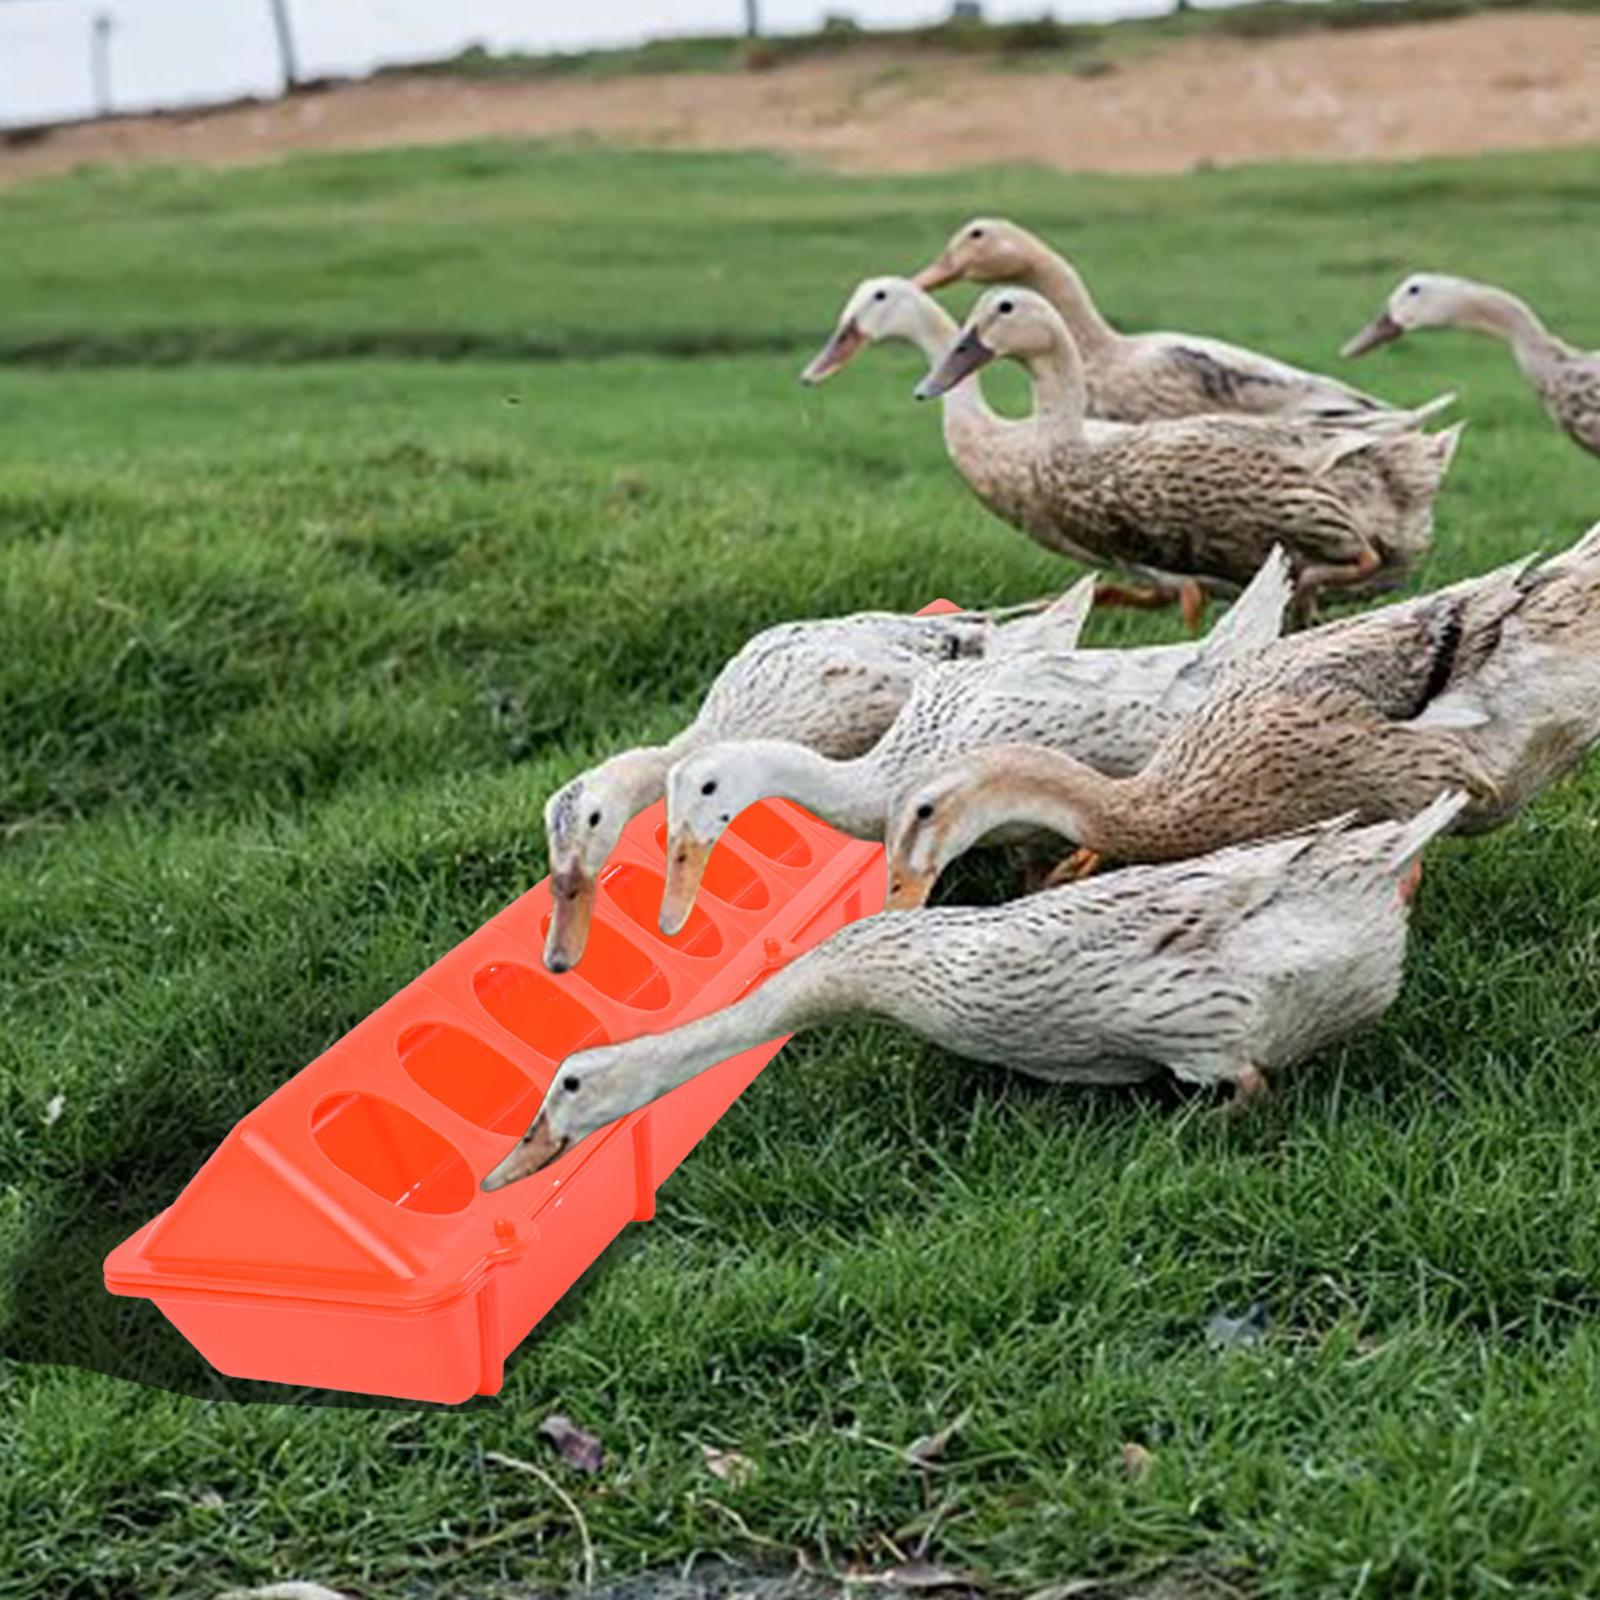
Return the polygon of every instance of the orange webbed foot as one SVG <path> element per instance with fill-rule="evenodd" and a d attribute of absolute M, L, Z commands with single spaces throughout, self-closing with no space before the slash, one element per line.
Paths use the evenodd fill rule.
<path fill-rule="evenodd" d="M 1081 847 L 1060 863 L 1046 876 L 1043 886 L 1048 889 L 1083 880 L 1095 874 L 1103 864 L 1100 853 L 1086 847 Z"/>

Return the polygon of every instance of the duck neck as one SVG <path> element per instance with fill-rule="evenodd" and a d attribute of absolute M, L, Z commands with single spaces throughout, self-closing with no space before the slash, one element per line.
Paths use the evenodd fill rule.
<path fill-rule="evenodd" d="M 1145 825 L 1149 797 L 1138 777 L 1114 778 L 1067 754 L 1038 747 L 1019 747 L 1007 751 L 996 771 L 1004 785 L 980 831 L 1021 824 L 1057 834 L 1082 847 L 1114 859 L 1144 860 L 1148 847 Z"/>
<path fill-rule="evenodd" d="M 1550 332 L 1527 303 L 1509 292 L 1492 286 L 1478 285 L 1464 296 L 1455 318 L 1457 325 L 1501 339 L 1509 345 L 1520 369 L 1526 377 L 1536 380 L 1567 352 L 1565 345 Z"/>
<path fill-rule="evenodd" d="M 805 746 L 783 741 L 753 741 L 759 748 L 765 794 L 791 800 L 845 832 L 861 838 L 881 838 L 887 823 L 887 786 L 870 755 L 851 760 L 837 760 L 825 757 Z"/>
<path fill-rule="evenodd" d="M 1082 358 L 1072 334 L 1067 332 L 1045 353 L 1027 358 L 1024 363 L 1031 379 L 1033 402 L 1032 425 L 1037 433 L 1048 438 L 1079 441 L 1083 438 L 1086 400 Z"/>
<path fill-rule="evenodd" d="M 627 1083 L 628 1110 L 650 1103 L 709 1068 L 751 1048 L 842 1013 L 859 1003 L 860 977 L 852 971 L 850 951 L 856 940 L 837 936 L 798 958 L 737 1002 L 694 1021 L 659 1034 L 639 1036 L 616 1047 L 602 1047 L 600 1053 L 608 1057 L 608 1073 Z"/>
<path fill-rule="evenodd" d="M 665 744 L 641 746 L 619 753 L 605 762 L 601 770 L 620 794 L 626 814 L 630 818 L 664 796 L 668 772 L 673 764 L 690 751 L 680 747 L 684 742 L 684 734 Z"/>
<path fill-rule="evenodd" d="M 931 369 L 938 364 L 956 341 L 960 332 L 957 322 L 932 295 L 921 295 L 916 301 L 912 318 L 904 325 L 903 338 L 920 351 Z M 945 416 L 970 414 L 993 420 L 994 414 L 988 405 L 978 378 L 974 375 L 964 379 L 944 394 L 942 406 Z"/>
<path fill-rule="evenodd" d="M 1035 746 L 1019 746 L 994 756 L 994 788 L 987 795 L 970 831 L 975 838 L 1015 826 L 1037 827 L 1116 861 L 1161 861 L 1168 856 L 1168 807 L 1157 785 L 1138 772 L 1129 778 L 1113 778 L 1073 756 Z"/>
<path fill-rule="evenodd" d="M 1038 241 L 1034 241 L 1026 259 L 1026 271 L 1022 284 L 1042 295 L 1060 314 L 1085 354 L 1092 359 L 1111 349 L 1122 338 L 1100 312 L 1080 274 L 1070 262 Z"/>
<path fill-rule="evenodd" d="M 944 394 L 941 401 L 943 434 L 947 452 L 965 479 L 976 485 L 986 481 L 988 456 L 998 436 L 1010 425 L 988 405 L 979 375 L 973 373 Z M 930 294 L 918 300 L 913 318 L 902 335 L 922 353 L 931 369 L 939 363 L 959 337 L 959 324 Z"/>

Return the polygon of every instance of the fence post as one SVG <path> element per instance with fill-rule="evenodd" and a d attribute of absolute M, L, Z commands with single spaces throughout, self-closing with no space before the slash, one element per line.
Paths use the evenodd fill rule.
<path fill-rule="evenodd" d="M 91 25 L 91 76 L 97 117 L 108 117 L 113 109 L 113 97 L 111 63 L 111 40 L 115 21 L 110 13 L 102 11 L 94 15 Z"/>
<path fill-rule="evenodd" d="M 291 19 L 288 8 L 288 0 L 269 0 L 278 45 L 285 89 L 292 90 L 299 81 L 299 72 L 295 49 Z"/>

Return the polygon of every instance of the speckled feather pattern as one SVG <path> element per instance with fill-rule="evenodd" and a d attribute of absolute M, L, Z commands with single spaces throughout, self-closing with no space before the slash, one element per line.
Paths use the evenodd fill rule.
<path fill-rule="evenodd" d="M 1255 654 L 1276 632 L 1287 590 L 1266 574 L 1257 593 L 1238 603 L 1254 612 L 1237 634 L 1218 632 L 1215 642 L 1103 651 L 1044 653 L 983 663 L 969 669 L 937 666 L 920 677 L 902 711 L 877 745 L 860 760 L 862 784 L 883 805 L 942 762 L 979 747 L 1021 742 L 1067 751 L 1111 776 L 1136 772 L 1186 713 L 1202 704 L 1215 678 L 1229 663 Z"/>
<path fill-rule="evenodd" d="M 1460 824 L 1468 832 L 1499 826 L 1600 742 L 1600 529 L 1566 555 L 1536 567 L 1522 564 L 1420 599 L 1282 641 L 1257 658 L 1249 671 L 1225 674 L 1206 702 L 1165 740 L 1119 803 L 1115 852 L 1121 859 L 1160 860 L 1192 856 L 1234 841 L 1260 837 L 1348 811 L 1366 820 L 1410 816 L 1447 786 L 1471 797 Z"/>
<path fill-rule="evenodd" d="M 1334 378 L 1301 369 L 1242 347 L 1202 337 L 1169 333 L 1121 335 L 1085 352 L 1088 411 L 1094 417 L 1125 422 L 1142 422 L 1227 412 L 1263 416 L 1320 416 L 1330 420 L 1355 419 L 1387 410 L 1382 401 Z"/>
<path fill-rule="evenodd" d="M 1426 552 L 1432 537 L 1433 505 L 1458 437 L 1453 432 L 1338 435 L 1313 425 L 1262 419 L 1211 417 L 1142 427 L 1102 443 L 1066 438 L 1018 437 L 975 487 L 989 508 L 1046 546 L 1074 556 L 1165 574 L 1194 575 L 1231 588 L 1246 583 L 1274 543 L 1283 543 L 1296 565 L 1353 563 L 1369 550 L 1377 554 L 1388 582 L 1396 581 Z M 1329 466 L 1327 457 L 1343 443 L 1345 451 Z"/>
<path fill-rule="evenodd" d="M 1413 822 L 1354 830 L 1342 822 L 1182 864 L 1132 869 L 992 908 L 950 908 L 878 915 L 847 927 L 729 1010 L 668 1033 L 579 1053 L 566 1064 L 590 1086 L 603 1079 L 613 1093 L 606 1112 L 643 1103 L 700 1068 L 760 1039 L 840 1016 L 870 1014 L 894 1020 L 961 1056 L 1061 1082 L 1125 1084 L 1166 1070 L 1197 1084 L 1236 1081 L 1251 1068 L 1270 1071 L 1288 1066 L 1385 1011 L 1401 982 L 1408 918 L 1396 881 L 1429 840 L 1450 823 L 1456 801 L 1443 798 Z"/>
<path fill-rule="evenodd" d="M 919 676 L 939 664 L 982 659 L 997 634 L 992 624 L 978 613 L 926 617 L 872 614 L 778 625 L 755 636 L 729 661 L 709 689 L 692 726 L 707 739 L 759 735 L 792 739 L 832 756 L 849 757 L 871 747 L 895 718 Z"/>
<path fill-rule="evenodd" d="M 1580 446 L 1600 455 L 1600 352 L 1587 353 L 1563 346 L 1536 375 L 1535 382 L 1548 417 Z"/>

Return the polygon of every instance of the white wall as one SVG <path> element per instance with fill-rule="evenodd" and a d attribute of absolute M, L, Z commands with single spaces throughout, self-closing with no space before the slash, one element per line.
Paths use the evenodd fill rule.
<path fill-rule="evenodd" d="M 112 55 L 115 103 L 121 110 L 172 105 L 274 91 L 279 79 L 267 0 L 0 0 L 0 126 L 87 115 L 92 109 L 88 45 L 94 16 L 103 11 L 114 20 Z M 477 41 L 499 49 L 562 49 L 690 32 L 735 32 L 742 26 L 742 0 L 376 0 L 290 0 L 303 72 L 310 74 L 359 74 L 384 63 L 442 56 Z M 761 0 L 764 25 L 775 32 L 812 28 L 830 10 L 846 11 L 867 26 L 936 21 L 948 13 L 948 0 Z M 1167 9 L 1168 0 L 1056 0 L 1056 16 L 1089 18 Z M 1039 16 L 1048 0 L 985 0 L 990 19 Z"/>

